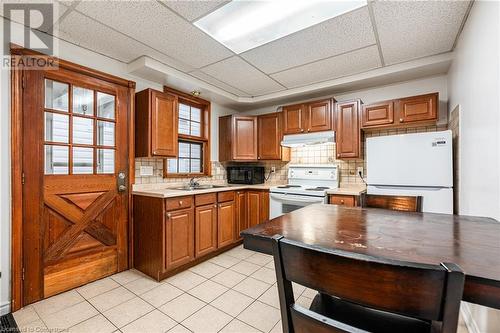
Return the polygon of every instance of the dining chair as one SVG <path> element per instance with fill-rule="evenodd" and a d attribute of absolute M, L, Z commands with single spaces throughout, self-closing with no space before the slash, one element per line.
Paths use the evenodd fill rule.
<path fill-rule="evenodd" d="M 428 333 L 432 332 L 445 333 L 456 333 L 464 282 L 464 275 L 460 267 L 452 263 L 442 263 L 438 265 L 430 265 L 375 258 L 371 256 L 307 245 L 276 235 L 273 239 L 273 250 L 283 329 L 283 333 L 331 333 L 335 332 L 366 333 Z M 320 291 L 308 309 L 295 303 L 292 282 Z"/>
<path fill-rule="evenodd" d="M 378 195 L 362 193 L 361 197 L 361 207 L 379 208 L 392 210 L 412 212 L 422 212 L 422 196 L 402 196 L 382 195 Z"/>

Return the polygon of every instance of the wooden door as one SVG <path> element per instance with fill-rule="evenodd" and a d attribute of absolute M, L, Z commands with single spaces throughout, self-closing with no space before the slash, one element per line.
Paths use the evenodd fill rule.
<path fill-rule="evenodd" d="M 248 228 L 247 203 L 248 205 L 247 198 L 247 191 L 238 191 L 236 194 L 236 226 L 237 224 L 236 231 L 236 239 L 241 239 L 240 232 Z"/>
<path fill-rule="evenodd" d="M 28 70 L 23 73 L 25 85 L 23 92 L 23 155 L 22 160 L 23 184 L 23 301 L 25 305 L 126 269 L 128 265 L 128 209 L 129 191 L 127 187 L 129 148 L 128 125 L 129 109 L 129 91 L 127 87 L 62 67 L 57 70 L 43 71 Z"/>
<path fill-rule="evenodd" d="M 365 105 L 362 107 L 361 118 L 361 127 L 365 128 L 368 127 L 373 127 L 386 125 L 390 125 L 394 123 L 394 118 L 393 101 L 386 101 L 369 105 Z"/>
<path fill-rule="evenodd" d="M 265 160 L 281 160 L 281 143 L 282 137 L 281 128 L 280 113 L 273 113 L 269 114 L 258 116 L 258 159 Z"/>
<path fill-rule="evenodd" d="M 177 157 L 178 149 L 178 104 L 177 97 L 174 95 L 157 91 L 151 90 L 151 146 L 152 155 L 170 157 Z"/>
<path fill-rule="evenodd" d="M 194 213 L 193 208 L 188 209 L 180 210 L 167 213 L 167 217 L 165 220 L 165 224 L 164 259 L 164 264 L 165 270 L 169 270 L 187 263 L 194 259 L 194 221 L 193 217 Z"/>
<path fill-rule="evenodd" d="M 337 133 L 336 140 L 337 158 L 359 158 L 360 154 L 360 136 L 359 117 L 358 113 L 359 107 L 359 101 L 350 101 L 352 102 L 337 103 L 336 118 Z"/>
<path fill-rule="evenodd" d="M 233 119 L 233 137 L 232 135 L 233 160 L 257 160 L 257 117 L 251 116 L 234 116 Z"/>
<path fill-rule="evenodd" d="M 248 203 L 247 208 L 248 215 L 247 219 L 248 223 L 248 227 L 252 227 L 261 223 L 261 193 L 258 191 L 248 191 L 247 195 L 248 199 Z"/>
<path fill-rule="evenodd" d="M 397 103 L 398 103 L 399 122 L 402 123 L 416 122 L 433 120 L 437 120 L 437 113 L 438 93 L 423 95 L 400 99 Z"/>
<path fill-rule="evenodd" d="M 294 105 L 284 106 L 282 111 L 283 115 L 283 134 L 295 134 L 304 132 L 305 122 L 305 117 L 304 106 L 305 105 L 301 104 Z"/>
<path fill-rule="evenodd" d="M 197 257 L 202 256 L 213 251 L 217 249 L 217 204 L 210 204 L 204 206 L 196 207 L 195 214 L 195 256 Z"/>
<path fill-rule="evenodd" d="M 332 120 L 331 99 L 327 100 L 312 102 L 307 104 L 307 132 L 314 132 L 332 130 Z"/>
<path fill-rule="evenodd" d="M 235 231 L 236 225 L 235 221 L 236 217 L 235 203 L 233 200 L 228 202 L 220 203 L 218 206 L 218 211 L 217 215 L 218 223 L 218 239 L 217 243 L 219 248 L 230 244 L 234 242 Z"/>

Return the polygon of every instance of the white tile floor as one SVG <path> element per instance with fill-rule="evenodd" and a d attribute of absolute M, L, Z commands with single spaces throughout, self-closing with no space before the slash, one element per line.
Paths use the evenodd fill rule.
<path fill-rule="evenodd" d="M 129 270 L 30 305 L 14 313 L 16 321 L 21 330 L 27 332 L 41 332 L 45 329 L 67 330 L 69 332 L 96 333 L 121 332 L 127 333 L 179 332 L 232 332 L 236 333 L 257 332 L 282 332 L 275 273 L 272 257 L 247 250 L 240 246 L 161 282 L 157 282 L 135 270 Z M 308 307 L 316 291 L 294 284 L 294 293 L 299 304 Z M 468 333 L 462 322 L 457 332 Z"/>

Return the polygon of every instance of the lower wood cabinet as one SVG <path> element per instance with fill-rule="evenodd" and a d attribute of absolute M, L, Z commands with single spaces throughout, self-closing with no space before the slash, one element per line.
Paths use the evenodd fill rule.
<path fill-rule="evenodd" d="M 165 241 L 164 240 L 165 252 L 164 269 L 169 270 L 190 262 L 194 257 L 194 210 L 191 208 L 177 211 L 168 212 L 165 221 L 164 233 Z"/>
<path fill-rule="evenodd" d="M 217 226 L 218 230 L 217 244 L 219 248 L 230 244 L 234 242 L 235 238 L 236 220 L 236 206 L 234 201 L 228 201 L 230 202 L 219 203 L 218 206 Z"/>
<path fill-rule="evenodd" d="M 133 195 L 133 255 L 135 268 L 157 280 L 160 280 L 217 254 L 241 242 L 239 233 L 250 226 L 249 221 L 254 225 L 267 221 L 269 214 L 269 192 L 262 190 L 241 190 L 239 191 L 226 191 L 165 199 L 161 198 Z"/>
<path fill-rule="evenodd" d="M 248 227 L 252 227 L 268 220 L 269 218 L 269 193 L 266 191 L 257 191 L 251 190 L 247 192 L 248 200 L 247 208 L 248 212 Z"/>
<path fill-rule="evenodd" d="M 248 228 L 248 212 L 247 208 L 248 204 L 248 196 L 246 191 L 237 191 L 235 200 L 236 208 L 236 239 L 243 239 L 240 235 L 241 231 L 242 231 Z"/>
<path fill-rule="evenodd" d="M 217 249 L 217 228 L 218 224 L 217 217 L 217 204 L 212 204 L 196 207 L 195 212 L 195 256 L 199 257 L 209 253 Z"/>
<path fill-rule="evenodd" d="M 340 195 L 334 194 L 336 195 L 329 195 L 329 202 L 330 204 L 339 205 L 350 207 L 354 207 L 358 206 L 358 196 L 352 195 Z"/>

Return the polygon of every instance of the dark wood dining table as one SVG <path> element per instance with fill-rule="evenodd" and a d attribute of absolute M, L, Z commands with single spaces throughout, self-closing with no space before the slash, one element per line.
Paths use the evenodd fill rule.
<path fill-rule="evenodd" d="M 458 264 L 466 274 L 463 300 L 489 307 L 500 309 L 500 222 L 490 218 L 427 213 L 417 213 L 401 212 L 370 208 L 352 208 L 334 205 L 314 204 L 273 219 L 267 222 L 242 231 L 245 248 L 267 254 L 272 254 L 271 237 L 278 234 L 290 239 L 310 245 L 336 249 L 385 258 L 419 263 L 436 264 L 443 262 L 452 262 Z"/>

